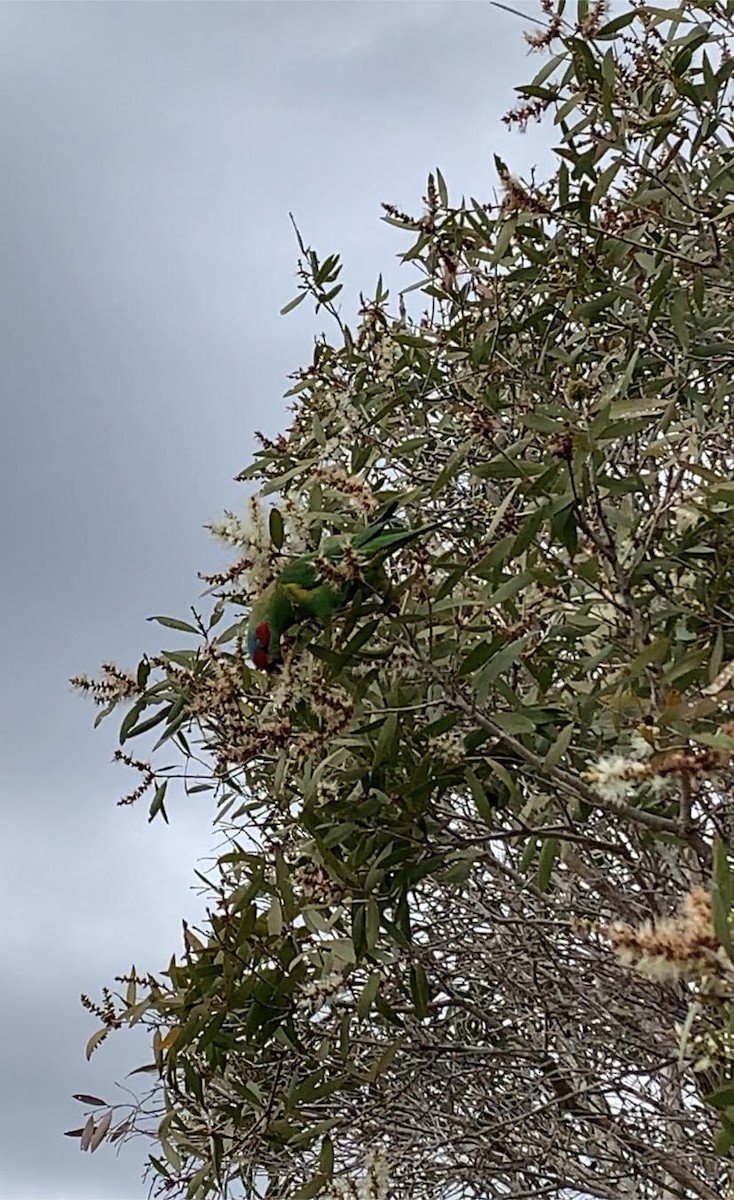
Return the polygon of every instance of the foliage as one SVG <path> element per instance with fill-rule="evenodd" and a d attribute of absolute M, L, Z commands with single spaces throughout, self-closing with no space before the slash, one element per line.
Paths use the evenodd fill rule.
<path fill-rule="evenodd" d="M 210 581 L 212 617 L 158 619 L 195 642 L 141 662 L 135 675 L 106 666 L 101 680 L 79 679 L 104 712 L 128 704 L 119 739 L 123 747 L 152 730 L 185 759 L 187 792 L 212 792 L 228 845 L 205 879 L 211 903 L 205 927 L 184 930 L 183 952 L 157 975 L 124 977 L 125 992 L 93 1008 L 105 1030 L 143 1021 L 152 1030 L 152 1094 L 116 1122 L 113 1136 L 148 1130 L 155 1115 L 157 1152 L 150 1160 L 160 1192 L 197 1199 L 266 1186 L 269 1198 L 353 1187 L 376 1154 L 389 1168 L 389 1195 L 703 1197 L 724 1195 L 734 1138 L 734 1011 L 730 935 L 734 646 L 733 0 L 633 6 L 610 18 L 605 4 L 542 2 L 545 24 L 528 40 L 550 55 L 506 121 L 522 128 L 533 118 L 552 118 L 559 140 L 556 172 L 545 184 L 519 181 L 496 159 L 501 196 L 453 205 L 441 174 L 430 177 L 423 214 L 414 217 L 386 204 L 386 220 L 413 239 L 402 259 L 419 278 L 404 288 L 396 313 L 380 280 L 353 330 L 335 308 L 340 266 L 303 246 L 298 294 L 332 316 L 336 335 L 295 375 L 288 432 L 262 446 L 242 480 L 257 482 L 247 521 L 230 514 L 214 529 L 239 555 Z M 330 624 L 302 621 L 285 640 L 280 671 L 267 677 L 247 663 L 244 639 L 248 608 L 294 556 L 317 552 L 327 536 L 356 533 L 391 506 L 406 527 L 436 526 L 397 554 Z M 142 774 L 128 801 L 152 792 L 151 819 L 176 772 L 118 753 Z"/>

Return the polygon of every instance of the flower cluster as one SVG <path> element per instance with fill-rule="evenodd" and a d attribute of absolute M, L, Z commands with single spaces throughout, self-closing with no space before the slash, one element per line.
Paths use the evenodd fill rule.
<path fill-rule="evenodd" d="M 208 527 L 212 533 L 226 544 L 245 551 L 236 564 L 225 572 L 206 577 L 207 581 L 216 586 L 221 586 L 238 581 L 244 574 L 249 592 L 257 595 L 270 583 L 278 571 L 279 550 L 271 539 L 270 525 L 271 517 L 270 510 L 262 504 L 258 496 L 254 495 L 247 500 L 246 512 L 243 517 L 226 510 L 223 520 L 210 523 Z M 283 497 L 280 513 L 290 553 L 304 553 L 308 543 L 305 514 L 291 497 Z"/>
<path fill-rule="evenodd" d="M 662 790 L 665 781 L 648 764 L 635 759 L 617 755 L 602 758 L 583 775 L 602 798 L 613 801 L 621 799 L 628 795 L 630 787 L 645 781 L 651 784 L 654 790 Z"/>
<path fill-rule="evenodd" d="M 276 675 L 268 693 L 269 705 L 275 712 L 292 707 L 295 697 L 309 694 L 314 673 L 319 672 L 319 665 L 310 656 L 301 654 L 293 645 L 283 647 L 281 669 Z"/>
<path fill-rule="evenodd" d="M 731 752 L 723 748 L 703 746 L 689 746 L 656 751 L 650 741 L 637 732 L 632 735 L 630 756 L 617 755 L 604 757 L 583 774 L 602 798 L 613 801 L 624 798 L 634 786 L 644 783 L 654 795 L 666 790 L 668 778 L 686 776 L 696 778 L 723 770 L 732 760 Z M 734 732 L 734 723 L 727 722 L 720 727 L 720 732 L 731 737 Z"/>
<path fill-rule="evenodd" d="M 120 762 L 137 771 L 142 777 L 139 785 L 119 800 L 117 804 L 123 806 L 135 804 L 153 785 L 156 777 L 152 766 L 147 762 L 135 759 L 117 748 L 113 755 L 113 761 Z"/>
<path fill-rule="evenodd" d="M 714 928 L 711 894 L 702 888 L 694 888 L 686 895 L 677 911 L 667 917 L 653 918 L 636 927 L 620 923 L 601 928 L 599 932 L 612 946 L 621 964 L 659 982 L 666 983 L 690 982 L 697 984 L 703 995 L 734 995 L 734 967 L 720 943 Z"/>
<path fill-rule="evenodd" d="M 734 1032 L 727 1030 L 719 1030 L 699 1033 L 689 1038 L 687 1044 L 695 1059 L 692 1065 L 692 1069 L 698 1072 L 710 1069 L 721 1063 L 731 1064 L 734 1060 Z M 681 1040 L 684 1036 L 683 1027 L 676 1025 L 676 1032 Z"/>
<path fill-rule="evenodd" d="M 105 705 L 139 695 L 140 689 L 135 676 L 111 663 L 104 663 L 101 668 L 102 674 L 99 679 L 92 679 L 85 675 L 74 676 L 70 679 L 71 685 L 90 695 L 97 705 Z"/>
<path fill-rule="evenodd" d="M 386 1200 L 388 1193 L 388 1167 L 386 1155 L 381 1147 L 370 1154 L 365 1165 L 365 1173 L 359 1180 L 345 1179 L 335 1179 L 325 1200 Z"/>
<path fill-rule="evenodd" d="M 86 993 L 82 993 L 80 999 L 82 1007 L 102 1021 L 103 1027 L 94 1037 L 93 1049 L 97 1048 L 106 1038 L 111 1030 L 121 1028 L 122 1022 L 116 1012 L 114 999 L 110 990 L 106 987 L 102 987 L 102 1004 L 95 1003 Z"/>
<path fill-rule="evenodd" d="M 349 475 L 343 468 L 333 465 L 314 468 L 313 474 L 327 489 L 343 495 L 347 502 L 358 512 L 365 515 L 370 515 L 379 505 L 371 489 L 363 480 Z"/>
<path fill-rule="evenodd" d="M 300 888 L 304 901 L 313 906 L 329 906 L 340 903 L 346 894 L 343 886 L 332 878 L 323 866 L 312 863 L 296 867 L 293 872 L 294 883 Z"/>
<path fill-rule="evenodd" d="M 309 693 L 309 701 L 312 711 L 321 718 L 321 729 L 308 731 L 299 735 L 291 744 L 291 753 L 301 760 L 311 755 L 316 755 L 329 746 L 333 739 L 349 725 L 354 713 L 354 703 L 346 690 L 338 686 L 328 686 L 322 682 L 314 681 L 311 685 Z"/>
<path fill-rule="evenodd" d="M 300 991 L 298 1003 L 299 1007 L 315 1012 L 337 996 L 343 988 L 345 977 L 343 973 L 336 971 L 321 979 L 312 981 L 304 985 Z"/>
<path fill-rule="evenodd" d="M 249 565 L 247 569 L 249 587 L 254 591 L 259 590 L 269 582 L 272 576 L 272 567 L 274 552 L 265 511 L 257 496 L 252 496 L 248 499 L 246 515 L 242 517 L 225 510 L 224 519 L 210 523 L 209 528 L 214 535 L 226 544 L 245 551 Z"/>
<path fill-rule="evenodd" d="M 459 766 L 466 760 L 466 750 L 464 736 L 460 729 L 455 728 L 438 736 L 431 741 L 432 749 L 446 766 L 455 767 Z"/>
<path fill-rule="evenodd" d="M 253 759 L 262 755 L 275 753 L 279 749 L 285 746 L 292 738 L 293 728 L 290 720 L 283 718 L 278 719 L 261 719 L 251 724 L 248 731 L 239 740 L 215 746 L 215 751 L 220 762 L 226 764 L 245 765 Z"/>
<path fill-rule="evenodd" d="M 336 563 L 321 555 L 315 556 L 313 560 L 314 567 L 320 576 L 329 583 L 338 586 L 358 578 L 363 564 L 357 552 L 350 545 L 344 545 L 340 560 Z"/>

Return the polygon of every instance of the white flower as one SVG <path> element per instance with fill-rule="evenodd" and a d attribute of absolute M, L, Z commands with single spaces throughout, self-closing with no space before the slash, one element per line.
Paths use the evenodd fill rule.
<path fill-rule="evenodd" d="M 386 1155 L 382 1147 L 370 1152 L 365 1164 L 365 1172 L 358 1181 L 353 1179 L 337 1178 L 332 1183 L 326 1200 L 386 1200 L 388 1192 L 388 1167 Z"/>
<path fill-rule="evenodd" d="M 638 760 L 642 760 L 648 758 L 654 751 L 653 745 L 636 730 L 631 736 L 630 741 L 630 752 L 633 759 Z"/>
<path fill-rule="evenodd" d="M 460 730 L 452 729 L 432 739 L 433 746 L 440 759 L 449 767 L 459 766 L 466 759 L 466 751 L 464 737 Z"/>
<path fill-rule="evenodd" d="M 650 770 L 644 763 L 618 755 L 602 758 L 584 774 L 586 778 L 599 795 L 608 800 L 622 799 L 629 793 L 630 785 L 650 777 Z"/>

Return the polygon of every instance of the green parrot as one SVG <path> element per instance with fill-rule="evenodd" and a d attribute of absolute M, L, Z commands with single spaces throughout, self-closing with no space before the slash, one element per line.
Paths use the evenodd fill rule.
<path fill-rule="evenodd" d="M 253 604 L 249 617 L 247 638 L 248 652 L 256 668 L 267 671 L 272 670 L 280 655 L 280 640 L 285 631 L 300 620 L 310 615 L 327 624 L 354 594 L 356 580 L 345 580 L 343 584 L 325 579 L 319 572 L 312 556 L 305 555 L 296 559 L 285 567 L 278 577 Z M 357 554 L 361 565 L 373 567 L 391 553 L 433 529 L 436 525 L 428 525 L 415 529 L 386 529 L 385 517 L 355 534 L 331 537 L 325 541 L 317 555 L 337 564 L 348 547 Z"/>

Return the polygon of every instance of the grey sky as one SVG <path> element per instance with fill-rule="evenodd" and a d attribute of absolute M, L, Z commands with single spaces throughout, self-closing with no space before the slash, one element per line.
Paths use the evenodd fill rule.
<path fill-rule="evenodd" d="M 0 143 L 3 155 L 0 213 L 3 394 L 0 460 L 4 594 L 0 735 L 4 749 L 0 1025 L 0 1200 L 138 1200 L 144 1145 L 86 1155 L 60 1133 L 79 1122 L 74 1090 L 117 1098 L 112 1083 L 145 1058 L 145 1047 L 126 1034 L 110 1039 L 86 1066 L 82 1049 L 95 1024 L 77 1003 L 132 964 L 156 970 L 178 949 L 180 916 L 196 917 L 191 868 L 213 843 L 206 798 L 171 803 L 171 826 L 146 824 L 146 808 L 119 809 L 114 802 L 134 781 L 110 763 L 115 726 L 92 732 L 93 709 L 71 692 L 66 679 L 109 658 L 129 666 L 167 640 L 143 619 L 152 612 L 184 616 L 201 589 L 195 572 L 220 568 L 227 560 L 202 526 L 245 497 L 231 479 L 249 460 L 255 427 L 273 432 L 282 426 L 287 373 L 306 360 L 318 323 L 304 306 L 285 319 L 277 311 L 295 292 L 295 245 L 287 214 L 292 209 L 307 240 L 321 252 L 343 254 L 348 311 L 360 289 L 371 291 L 379 271 L 395 280 L 395 258 L 408 241 L 378 221 L 382 199 L 416 210 L 430 169 L 439 164 L 453 195 L 491 196 L 495 149 L 519 171 L 544 160 L 543 135 L 510 138 L 498 119 L 541 62 L 528 58 L 520 20 L 483 3 L 299 3 L 5 3 L 0 9 Z M 538 0 L 515 0 L 531 16 Z"/>

